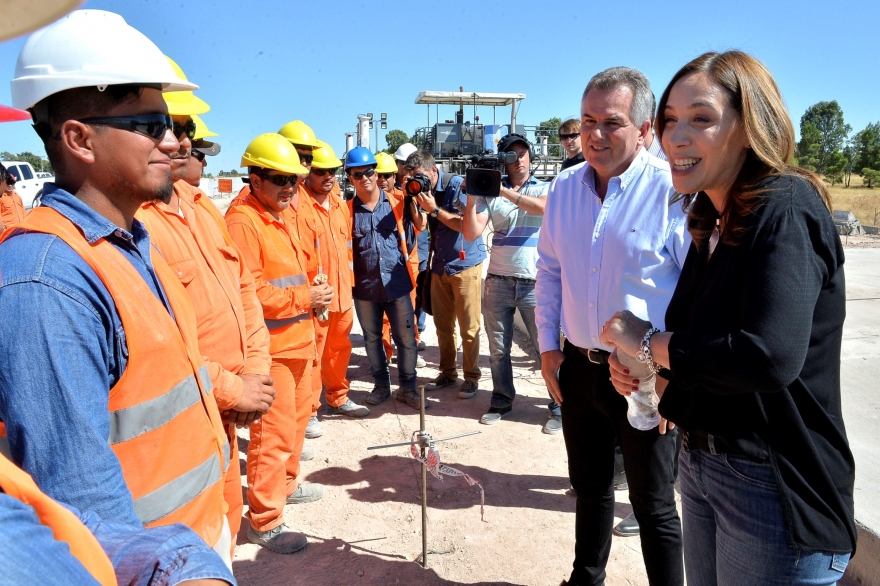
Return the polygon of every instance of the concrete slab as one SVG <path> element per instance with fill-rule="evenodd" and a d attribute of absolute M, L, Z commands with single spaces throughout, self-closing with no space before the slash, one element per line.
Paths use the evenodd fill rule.
<path fill-rule="evenodd" d="M 880 548 L 877 537 L 880 533 L 880 462 L 880 371 L 880 249 L 846 249 L 847 310 L 841 359 L 842 406 L 851 447 L 856 461 L 855 498 L 855 515 L 860 527 L 858 551 L 847 573 L 847 584 L 880 585 Z"/>

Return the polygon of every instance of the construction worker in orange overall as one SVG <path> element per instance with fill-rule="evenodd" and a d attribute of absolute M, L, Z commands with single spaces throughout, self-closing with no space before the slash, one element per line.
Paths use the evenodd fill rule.
<path fill-rule="evenodd" d="M 313 417 L 315 417 L 323 384 L 327 403 L 327 413 L 354 417 L 363 417 L 369 414 L 369 409 L 352 401 L 348 396 L 350 384 L 346 376 L 352 349 L 350 338 L 354 314 L 351 292 L 352 285 L 351 242 L 351 221 L 347 205 L 341 198 L 335 174 L 342 166 L 342 161 L 337 158 L 329 144 L 318 141 L 322 145 L 313 151 L 313 159 L 310 172 L 303 183 L 306 199 L 300 201 L 300 210 L 311 207 L 311 215 L 320 225 L 320 236 L 315 240 L 320 262 L 320 270 L 336 293 L 325 321 L 315 317 L 316 339 L 318 362 L 313 374 Z"/>
<path fill-rule="evenodd" d="M 0 232 L 5 229 L 16 225 L 23 221 L 26 215 L 23 203 L 20 196 L 16 193 L 14 188 L 16 181 L 15 176 L 7 172 L 6 168 L 0 165 Z"/>
<path fill-rule="evenodd" d="M 231 237 L 241 251 L 246 265 L 253 275 L 270 336 L 271 374 L 276 390 L 275 402 L 267 414 L 251 425 L 247 463 L 249 519 L 248 539 L 278 553 L 294 553 L 307 545 L 307 537 L 284 524 L 283 511 L 285 504 L 299 504 L 319 500 L 323 495 L 323 485 L 297 482 L 305 432 L 311 413 L 311 370 L 316 357 L 314 325 L 311 310 L 330 306 L 334 290 L 327 285 L 310 285 L 306 272 L 308 260 L 303 251 L 295 220 L 288 211 L 298 177 L 307 173 L 292 145 L 279 134 L 264 134 L 254 139 L 243 153 L 241 165 L 248 167 L 251 191 L 241 204 L 228 210 L 226 220 Z"/>
<path fill-rule="evenodd" d="M 404 200 L 405 193 L 395 185 L 395 179 L 397 172 L 397 165 L 393 157 L 389 153 L 381 152 L 375 155 L 378 165 L 376 169 L 377 185 L 381 189 L 400 200 Z M 391 340 L 390 324 L 386 315 L 383 322 L 382 340 L 389 362 L 393 352 Z M 409 260 L 411 268 L 416 276 L 418 275 L 419 261 L 418 248 L 414 245 L 410 251 Z M 424 358 L 417 354 L 416 367 L 426 367 Z M 418 289 L 414 288 L 410 295 L 414 305 Z M 415 332 L 417 347 L 420 341 L 420 333 L 417 327 Z M 407 237 L 414 242 L 417 237 L 414 231 Z M 411 228 L 411 223 L 405 226 Z"/>
<path fill-rule="evenodd" d="M 227 517 L 232 535 L 238 535 L 243 508 L 236 428 L 250 425 L 254 418 L 266 413 L 274 400 L 275 391 L 270 375 L 269 336 L 255 288 L 255 284 L 227 230 L 223 217 L 208 197 L 188 181 L 199 182 L 202 166 L 192 147 L 197 138 L 202 141 L 205 130 L 203 121 L 200 129 L 194 117 L 210 108 L 190 90 L 163 94 L 174 124 L 185 130 L 179 137 L 181 148 L 172 155 L 172 179 L 175 188 L 165 198 L 143 204 L 136 217 L 145 224 L 154 244 L 185 287 L 196 313 L 199 348 L 205 359 L 213 387 L 213 394 L 226 425 L 232 463 L 226 475 L 224 497 L 228 506 Z M 198 175 L 186 177 L 190 167 L 196 167 Z M 179 77 L 185 78 L 183 72 L 171 61 Z"/>
<path fill-rule="evenodd" d="M 0 315 L 4 316 L 5 335 L 0 335 L 0 418 L 5 422 L 10 458 L 30 474 L 47 495 L 79 509 L 94 511 L 105 519 L 149 527 L 185 523 L 230 564 L 231 536 L 225 514 L 222 483 L 229 464 L 229 446 L 198 343 L 195 312 L 183 286 L 161 255 L 154 251 L 145 227 L 133 216 L 143 203 L 165 196 L 171 189 L 171 157 L 180 147 L 161 91 L 192 90 L 198 87 L 178 77 L 157 46 L 115 14 L 97 10 L 75 11 L 32 36 L 22 47 L 11 89 L 14 106 L 29 110 L 56 174 L 56 183 L 45 186 L 41 205 L 0 239 Z"/>

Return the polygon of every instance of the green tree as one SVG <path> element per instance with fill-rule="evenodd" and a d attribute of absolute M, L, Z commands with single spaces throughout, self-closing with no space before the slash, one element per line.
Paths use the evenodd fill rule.
<path fill-rule="evenodd" d="M 845 123 L 843 112 L 836 100 L 828 102 L 819 102 L 808 108 L 801 119 L 801 131 L 802 139 L 798 145 L 798 156 L 800 160 L 807 151 L 815 160 L 815 171 L 821 174 L 825 174 L 829 159 L 833 153 L 842 150 L 847 137 L 851 130 L 851 126 Z M 819 133 L 818 142 L 804 143 L 805 130 L 806 125 L 812 125 Z M 818 144 L 815 154 L 809 151 Z M 800 149 L 803 144 L 804 150 Z"/>
<path fill-rule="evenodd" d="M 864 180 L 866 187 L 871 188 L 877 185 L 880 185 L 880 170 L 876 170 L 868 168 L 862 168 L 861 174 Z"/>
<path fill-rule="evenodd" d="M 852 141 L 853 151 L 853 168 L 858 169 L 868 168 L 875 169 L 880 169 L 880 122 L 875 123 L 869 123 L 866 128 L 855 134 Z"/>
<path fill-rule="evenodd" d="M 805 169 L 813 171 L 817 171 L 819 163 L 819 155 L 821 138 L 821 134 L 818 128 L 811 123 L 807 122 L 801 124 L 801 139 L 798 144 L 796 150 L 796 156 L 799 166 Z"/>
<path fill-rule="evenodd" d="M 844 181 L 845 172 L 849 162 L 847 156 L 842 152 L 838 150 L 831 154 L 826 161 L 825 173 L 824 174 L 826 179 L 830 181 L 832 188 L 836 183 L 840 183 Z"/>
<path fill-rule="evenodd" d="M 7 151 L 0 153 L 0 159 L 7 161 L 18 161 L 27 162 L 31 164 L 35 171 L 53 172 L 52 166 L 47 159 L 28 151 L 22 152 L 17 154 L 13 154 Z"/>
<path fill-rule="evenodd" d="M 394 155 L 404 142 L 409 142 L 409 138 L 403 130 L 389 130 L 385 137 L 385 144 L 389 145 L 384 151 L 390 155 Z"/>
<path fill-rule="evenodd" d="M 541 137 L 547 137 L 548 141 L 548 145 L 558 145 L 556 146 L 548 146 L 548 154 L 559 156 L 563 154 L 561 149 L 558 134 L 558 128 L 562 123 L 562 119 L 558 117 L 554 117 L 540 123 L 535 132 L 536 139 L 539 143 Z"/>

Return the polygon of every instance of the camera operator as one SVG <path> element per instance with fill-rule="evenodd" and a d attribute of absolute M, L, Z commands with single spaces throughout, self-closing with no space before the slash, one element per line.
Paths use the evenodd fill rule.
<path fill-rule="evenodd" d="M 431 269 L 431 302 L 440 352 L 440 373 L 436 379 L 425 386 L 425 391 L 433 391 L 453 385 L 457 382 L 457 341 L 455 335 L 455 323 L 457 319 L 462 338 L 463 366 L 464 381 L 458 393 L 459 398 L 468 399 L 476 395 L 481 374 L 478 364 L 481 302 L 482 263 L 486 256 L 482 242 L 467 242 L 462 236 L 462 217 L 457 207 L 466 205 L 466 196 L 461 192 L 462 177 L 443 173 L 437 168 L 433 155 L 421 149 L 408 157 L 405 166 L 412 178 L 405 185 L 418 178 L 425 184 L 416 198 L 418 205 L 428 213 L 434 250 Z"/>
<path fill-rule="evenodd" d="M 514 328 L 514 314 L 518 308 L 535 351 L 539 356 L 537 327 L 535 321 L 535 287 L 538 238 L 544 211 L 545 199 L 549 184 L 532 178 L 530 172 L 533 148 L 526 138 L 518 134 L 509 134 L 501 139 L 498 145 L 499 154 L 512 151 L 517 155 L 516 161 L 505 165 L 506 176 L 502 177 L 499 197 L 469 196 L 463 219 L 463 235 L 468 242 L 479 241 L 487 225 L 491 220 L 493 233 L 491 243 L 488 272 L 485 282 L 483 316 L 489 342 L 493 390 L 490 407 L 479 422 L 489 425 L 497 423 L 512 410 L 515 391 L 510 353 Z M 560 406 L 550 399 L 550 417 L 543 429 L 544 433 L 553 434 L 561 432 Z"/>

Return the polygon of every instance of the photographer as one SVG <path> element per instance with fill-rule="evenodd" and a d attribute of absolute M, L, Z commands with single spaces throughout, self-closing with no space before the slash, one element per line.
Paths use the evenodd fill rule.
<path fill-rule="evenodd" d="M 431 153 L 421 150 L 407 157 L 406 168 L 412 178 L 407 184 L 419 178 L 423 184 L 415 201 L 428 213 L 434 250 L 432 259 L 430 292 L 434 319 L 440 352 L 440 373 L 436 379 L 424 387 L 428 392 L 454 385 L 457 381 L 456 357 L 458 344 L 455 338 L 455 323 L 457 319 L 462 338 L 463 366 L 464 381 L 458 393 L 459 398 L 466 399 L 475 397 L 481 372 L 478 365 L 481 298 L 482 262 L 486 257 L 482 242 L 468 242 L 462 236 L 462 219 L 458 206 L 464 207 L 466 196 L 461 192 L 462 177 L 442 173 L 437 167 Z"/>
<path fill-rule="evenodd" d="M 516 161 L 505 165 L 507 175 L 503 177 L 499 197 L 483 197 L 469 196 L 463 219 L 463 235 L 468 242 L 479 241 L 490 219 L 493 231 L 488 272 L 485 283 L 485 303 L 483 307 L 483 317 L 489 340 L 493 392 L 489 410 L 480 419 L 481 423 L 489 425 L 497 423 L 512 410 L 515 391 L 510 353 L 514 328 L 514 314 L 518 309 L 535 350 L 538 355 L 538 336 L 535 320 L 535 287 L 538 237 L 543 216 L 548 183 L 531 178 L 532 145 L 520 134 L 508 134 L 498 144 L 498 153 L 516 152 Z M 559 405 L 550 400 L 550 417 L 543 429 L 544 433 L 553 434 L 561 432 L 561 418 Z"/>

